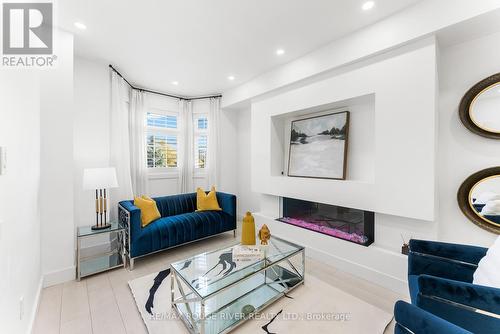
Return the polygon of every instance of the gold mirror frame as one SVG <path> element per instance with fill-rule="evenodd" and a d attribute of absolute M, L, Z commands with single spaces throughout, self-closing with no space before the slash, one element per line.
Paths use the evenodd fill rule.
<path fill-rule="evenodd" d="M 461 185 L 457 193 L 457 198 L 458 204 L 461 210 L 467 218 L 480 227 L 488 231 L 496 234 L 500 234 L 500 224 L 497 224 L 479 215 L 472 205 L 471 196 L 473 190 L 479 183 L 493 177 L 500 177 L 500 167 L 491 167 L 475 173 L 468 177 Z"/>
<path fill-rule="evenodd" d="M 484 92 L 494 86 L 500 85 L 500 73 L 497 73 L 481 81 L 476 84 L 470 89 L 467 92 L 463 97 L 460 103 L 459 110 L 459 115 L 460 119 L 464 126 L 474 133 L 479 135 L 485 137 L 493 139 L 500 139 L 500 131 L 496 131 L 480 127 L 478 123 L 474 119 L 471 115 L 471 110 L 477 98 Z"/>

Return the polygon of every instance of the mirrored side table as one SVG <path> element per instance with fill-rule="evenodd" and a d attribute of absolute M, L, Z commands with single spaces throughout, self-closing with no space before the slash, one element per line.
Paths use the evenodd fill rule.
<path fill-rule="evenodd" d="M 90 226 L 77 227 L 76 279 L 79 280 L 84 277 L 119 267 L 124 267 L 125 259 L 123 243 L 125 236 L 125 228 L 120 222 L 111 222 L 111 228 L 100 230 L 92 230 Z"/>

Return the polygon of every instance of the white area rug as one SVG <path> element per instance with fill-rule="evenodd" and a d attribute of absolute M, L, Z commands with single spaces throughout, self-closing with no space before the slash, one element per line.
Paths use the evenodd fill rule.
<path fill-rule="evenodd" d="M 289 293 L 290 298 L 284 297 L 268 307 L 259 315 L 235 329 L 233 333 L 274 333 L 278 334 L 291 333 L 347 333 L 351 334 L 362 333 L 382 333 L 391 320 L 392 315 L 334 287 L 312 276 L 306 276 L 306 282 Z M 129 284 L 139 311 L 150 334 L 179 333 L 189 333 L 182 321 L 178 319 L 170 304 L 170 278 L 169 271 L 152 274 L 130 281 Z M 150 297 L 150 290 L 155 290 L 154 299 Z"/>

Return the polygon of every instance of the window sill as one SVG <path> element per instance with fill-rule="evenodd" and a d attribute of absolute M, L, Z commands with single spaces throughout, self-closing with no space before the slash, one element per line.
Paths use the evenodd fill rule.
<path fill-rule="evenodd" d="M 177 179 L 179 176 L 179 172 L 175 171 L 171 171 L 166 172 L 152 172 L 148 174 L 148 178 L 149 180 L 160 179 Z"/>

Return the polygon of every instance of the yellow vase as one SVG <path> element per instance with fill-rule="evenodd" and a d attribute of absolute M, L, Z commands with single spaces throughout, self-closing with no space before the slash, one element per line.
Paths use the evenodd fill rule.
<path fill-rule="evenodd" d="M 243 219 L 241 244 L 244 245 L 254 245 L 256 244 L 256 240 L 255 223 L 254 218 L 250 212 L 246 212 L 246 214 L 244 218 Z"/>

